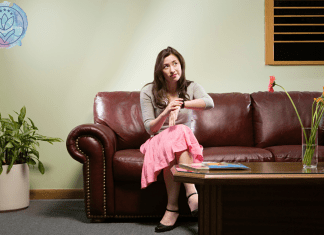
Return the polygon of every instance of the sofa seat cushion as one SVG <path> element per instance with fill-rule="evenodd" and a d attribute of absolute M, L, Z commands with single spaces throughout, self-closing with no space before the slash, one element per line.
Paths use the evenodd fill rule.
<path fill-rule="evenodd" d="M 301 162 L 302 160 L 302 146 L 300 145 L 283 145 L 281 146 L 277 146 L 267 147 L 266 150 L 270 151 L 273 155 L 276 162 Z M 318 149 L 318 157 L 320 162 L 324 161 L 324 146 L 319 146 Z"/>
<path fill-rule="evenodd" d="M 141 178 L 142 166 L 143 166 L 144 156 L 140 151 L 139 149 L 128 149 L 126 150 L 121 150 L 116 152 L 113 159 L 113 170 L 114 180 L 123 181 L 135 181 L 140 182 Z"/>
<path fill-rule="evenodd" d="M 114 181 L 127 181 L 140 182 L 141 180 L 141 175 L 144 158 L 144 156 L 140 151 L 139 149 L 129 149 L 125 150 L 121 150 L 116 152 L 113 158 L 113 173 Z M 158 176 L 157 181 L 163 182 L 163 174 L 160 173 Z"/>
<path fill-rule="evenodd" d="M 213 147 L 205 148 L 203 153 L 204 157 L 204 161 L 221 162 L 270 162 L 274 161 L 273 155 L 272 155 L 270 151 L 264 149 L 252 147 L 233 146 L 229 146 L 227 147 Z"/>
<path fill-rule="evenodd" d="M 229 147 L 214 147 L 204 148 L 203 154 L 204 156 L 204 161 L 212 161 L 216 162 L 220 161 L 229 162 L 265 162 L 274 161 L 273 156 L 270 151 L 264 149 L 251 147 L 233 146 Z M 115 181 L 130 181 L 139 182 L 141 179 L 141 175 L 144 158 L 144 156 L 139 149 L 129 149 L 127 150 L 121 150 L 116 152 L 113 159 L 113 173 Z M 163 181 L 163 175 L 159 174 L 157 181 Z"/>

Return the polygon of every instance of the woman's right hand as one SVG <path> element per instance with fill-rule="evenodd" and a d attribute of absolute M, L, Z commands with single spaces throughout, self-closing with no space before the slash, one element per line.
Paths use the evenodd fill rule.
<path fill-rule="evenodd" d="M 164 111 L 166 112 L 166 115 L 169 115 L 171 112 L 176 110 L 180 108 L 179 107 L 181 108 L 181 106 L 183 103 L 183 98 L 176 98 L 175 100 L 171 101 L 165 109 Z"/>

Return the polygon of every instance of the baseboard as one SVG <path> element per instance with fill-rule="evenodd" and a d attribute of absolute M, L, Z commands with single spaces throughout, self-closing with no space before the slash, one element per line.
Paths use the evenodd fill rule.
<path fill-rule="evenodd" d="M 30 198 L 31 200 L 42 199 L 83 199 L 84 197 L 84 193 L 83 189 L 33 189 L 31 190 L 30 191 Z"/>

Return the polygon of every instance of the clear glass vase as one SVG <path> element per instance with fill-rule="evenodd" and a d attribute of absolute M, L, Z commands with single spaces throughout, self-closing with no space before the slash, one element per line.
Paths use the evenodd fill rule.
<path fill-rule="evenodd" d="M 317 168 L 318 160 L 318 133 L 317 129 L 307 128 L 302 128 L 302 160 L 303 168 Z"/>

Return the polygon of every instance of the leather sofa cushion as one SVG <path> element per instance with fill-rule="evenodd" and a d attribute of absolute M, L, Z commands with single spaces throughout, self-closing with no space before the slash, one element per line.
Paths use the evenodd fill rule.
<path fill-rule="evenodd" d="M 121 150 L 116 152 L 113 159 L 113 169 L 114 181 L 135 181 L 140 182 L 141 180 L 141 175 L 144 158 L 144 156 L 140 151 L 139 149 L 129 149 L 125 150 Z"/>
<path fill-rule="evenodd" d="M 301 156 L 302 158 L 302 149 L 301 145 L 285 145 L 283 146 L 274 146 L 266 148 L 266 150 L 270 151 L 273 155 L 276 162 L 300 162 L 302 161 Z M 318 149 L 318 157 L 320 162 L 324 161 L 324 146 L 319 146 Z"/>
<path fill-rule="evenodd" d="M 251 147 L 242 147 L 232 146 L 230 147 L 215 147 L 205 148 L 203 152 L 204 157 L 204 161 L 211 161 L 215 162 L 219 161 L 232 162 L 264 162 L 275 161 L 270 151 L 263 149 Z M 144 159 L 144 155 L 137 149 L 130 149 L 128 150 L 121 150 L 116 152 L 113 161 L 113 169 L 114 181 L 129 181 L 140 182 L 141 178 L 141 173 Z M 160 173 L 156 181 L 163 181 L 163 175 Z"/>
<path fill-rule="evenodd" d="M 121 150 L 116 152 L 113 159 L 113 169 L 114 181 L 126 181 L 141 182 L 141 175 L 144 158 L 144 156 L 140 151 L 139 149 L 128 149 L 126 150 Z M 163 175 L 159 174 L 157 178 L 157 181 L 163 182 Z"/>
<path fill-rule="evenodd" d="M 255 142 L 256 147 L 264 148 L 267 147 L 285 145 L 301 145 L 301 126 L 295 111 L 288 97 L 285 92 L 276 92 L 272 93 L 268 92 L 251 93 L 253 110 L 253 118 Z M 316 98 L 322 94 L 319 92 L 299 92 L 295 91 L 289 93 L 296 106 L 304 126 L 305 127 L 310 126 L 311 120 L 312 105 L 315 97 Z M 319 144 L 323 145 L 323 122 L 319 134 Z"/>
<path fill-rule="evenodd" d="M 221 162 L 272 162 L 275 160 L 274 159 L 271 153 L 267 150 L 259 148 L 249 147 L 244 147 L 232 146 L 230 147 L 212 147 L 204 149 L 204 161 Z"/>
<path fill-rule="evenodd" d="M 117 139 L 116 144 L 117 150 L 128 149 L 139 149 L 140 147 L 150 136 L 146 131 L 144 127 L 140 105 L 140 92 L 100 92 L 95 96 L 94 109 L 94 119 L 95 123 L 103 124 L 109 126 L 116 134 Z"/>
<path fill-rule="evenodd" d="M 214 108 L 212 109 L 193 112 L 194 120 L 192 128 L 195 135 L 199 143 L 205 147 L 232 146 L 248 146 L 252 147 L 254 145 L 253 136 L 252 113 L 250 94 L 242 93 L 223 93 L 221 94 L 209 93 L 214 102 Z"/>

